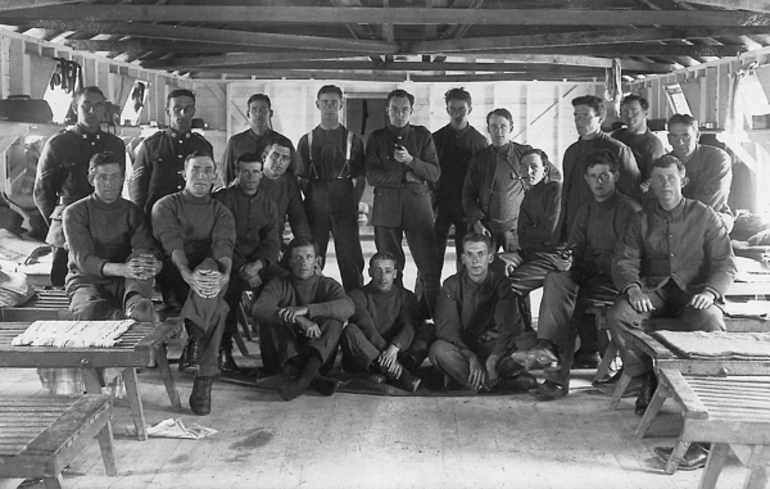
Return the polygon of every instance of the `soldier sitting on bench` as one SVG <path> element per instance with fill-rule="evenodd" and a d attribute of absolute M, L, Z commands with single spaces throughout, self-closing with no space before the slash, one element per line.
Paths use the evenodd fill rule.
<path fill-rule="evenodd" d="M 138 321 L 152 321 L 156 318 L 152 300 L 153 277 L 161 270 L 160 250 L 150 231 L 142 209 L 121 197 L 125 173 L 125 156 L 109 152 L 99 152 L 91 158 L 88 171 L 88 180 L 94 188 L 94 193 L 66 208 L 63 218 L 63 226 L 69 249 L 69 271 L 66 282 L 66 289 L 70 302 L 70 310 L 76 320 L 98 320 L 132 318 Z"/>

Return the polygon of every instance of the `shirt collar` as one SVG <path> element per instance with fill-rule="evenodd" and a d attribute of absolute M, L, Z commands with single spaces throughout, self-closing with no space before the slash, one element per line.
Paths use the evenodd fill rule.
<path fill-rule="evenodd" d="M 90 133 L 84 129 L 81 125 L 77 124 L 72 128 L 74 132 L 83 139 L 93 138 L 98 140 L 101 136 L 101 130 L 98 128 L 96 132 Z"/>
<path fill-rule="evenodd" d="M 180 138 L 184 139 L 188 139 L 192 136 L 192 132 L 191 130 L 186 132 L 187 133 L 181 133 L 177 131 L 170 127 L 168 127 L 165 131 L 167 135 L 171 138 L 176 139 Z"/>
<path fill-rule="evenodd" d="M 677 218 L 681 217 L 684 211 L 686 204 L 687 199 L 683 197 L 678 205 L 673 209 L 669 211 L 662 208 L 659 202 L 656 202 L 655 208 L 655 213 L 662 217 L 669 218 Z"/>

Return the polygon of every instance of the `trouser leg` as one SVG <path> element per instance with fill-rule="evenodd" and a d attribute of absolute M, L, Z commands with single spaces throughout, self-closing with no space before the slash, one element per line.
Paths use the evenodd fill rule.
<path fill-rule="evenodd" d="M 228 349 L 232 349 L 232 338 L 237 332 L 238 313 L 244 289 L 247 284 L 240 276 L 237 271 L 233 271 L 230 276 L 230 280 L 225 294 L 224 299 L 228 306 L 228 312 L 225 321 L 225 325 L 221 340 L 221 347 Z"/>
<path fill-rule="evenodd" d="M 68 250 L 60 247 L 52 246 L 52 264 L 50 276 L 51 285 L 55 287 L 64 287 L 66 278 L 68 271 Z"/>
<path fill-rule="evenodd" d="M 431 346 L 429 356 L 431 363 L 435 366 L 442 372 L 450 376 L 457 382 L 467 388 L 472 389 L 468 381 L 470 370 L 468 361 L 462 353 L 459 348 L 452 344 L 443 340 L 438 340 Z"/>
<path fill-rule="evenodd" d="M 123 309 L 119 306 L 120 300 L 110 295 L 108 291 L 101 285 L 85 284 L 68 290 L 69 302 L 69 308 L 75 320 L 106 320 L 125 319 Z"/>
<path fill-rule="evenodd" d="M 410 220 L 409 225 L 405 230 L 408 245 L 417 268 L 423 289 L 421 300 L 422 317 L 433 317 L 440 287 L 440 278 L 438 274 L 435 258 L 436 246 L 436 241 L 432 223 L 432 215 L 431 220 L 420 222 L 416 219 Z"/>
<path fill-rule="evenodd" d="M 200 344 L 199 362 L 202 377 L 215 376 L 219 371 L 216 359 L 225 325 L 225 321 L 228 311 L 228 306 L 224 299 L 226 289 L 220 292 L 215 298 L 203 298 L 192 290 L 190 290 L 179 317 L 184 318 L 191 338 L 197 338 Z M 205 258 L 194 270 L 200 270 L 219 271 L 218 265 L 215 260 L 211 258 Z"/>
<path fill-rule="evenodd" d="M 321 269 L 325 266 L 329 238 L 329 234 L 331 230 L 329 222 L 330 217 L 327 206 L 319 202 L 312 202 L 308 201 L 305 207 L 313 240 L 315 241 L 318 247 L 318 256 L 321 257 Z"/>
<path fill-rule="evenodd" d="M 261 357 L 264 369 L 271 374 L 279 374 L 285 361 L 297 355 L 296 341 L 297 336 L 290 326 L 282 324 L 276 324 L 259 322 L 260 348 Z"/>
<path fill-rule="evenodd" d="M 631 330 L 642 330 L 642 322 L 653 316 L 653 312 L 638 312 L 633 309 L 626 296 L 624 295 L 617 298 L 609 310 L 607 317 L 612 337 L 618 347 L 623 363 L 624 372 L 633 377 L 641 375 L 652 369 L 652 361 L 650 357 L 627 341 L 627 332 Z M 655 310 L 662 310 L 666 304 L 661 294 L 651 292 L 647 294 L 651 301 Z"/>
<path fill-rule="evenodd" d="M 548 340 L 554 344 L 562 351 L 573 348 L 575 343 L 571 344 L 568 334 L 571 317 L 574 311 L 577 299 L 579 274 L 573 270 L 568 271 L 554 271 L 547 274 L 544 283 L 543 297 L 540 306 L 538 324 L 538 339 Z"/>
<path fill-rule="evenodd" d="M 400 285 L 402 282 L 403 270 L 405 266 L 405 256 L 402 247 L 403 230 L 399 227 L 395 227 L 375 226 L 375 243 L 377 252 L 386 252 L 392 254 L 398 262 L 397 265 L 399 272 L 397 280 Z"/>
<path fill-rule="evenodd" d="M 322 364 L 319 370 L 321 374 L 326 374 L 333 366 L 336 356 L 343 328 L 340 320 L 329 318 L 323 318 L 316 321 L 321 331 L 321 337 L 308 340 L 302 342 L 302 350 L 311 350 L 317 353 L 321 360 Z"/>
<path fill-rule="evenodd" d="M 570 372 L 574 358 L 576 340 L 578 336 L 579 326 L 588 318 L 587 311 L 595 302 L 610 302 L 618 295 L 610 277 L 600 276 L 588 277 L 582 274 L 576 273 L 573 277 L 578 279 L 579 283 L 572 314 L 566 329 L 561 333 L 565 336 L 559 350 L 560 370 L 544 372 L 546 379 L 564 386 L 569 386 Z M 591 320 L 592 326 L 596 330 L 595 322 Z"/>
<path fill-rule="evenodd" d="M 351 372 L 368 372 L 373 361 L 380 355 L 381 351 L 375 346 L 371 342 L 364 334 L 356 324 L 349 323 L 345 328 L 341 336 L 342 364 L 344 370 Z"/>
<path fill-rule="evenodd" d="M 412 343 L 406 349 L 399 353 L 399 359 L 404 367 L 409 371 L 413 371 L 420 367 L 426 358 L 428 358 L 431 345 L 436 341 L 436 328 L 435 324 L 429 323 L 423 323 L 416 331 Z"/>
<path fill-rule="evenodd" d="M 363 275 L 364 261 L 361 247 L 356 208 L 351 208 L 348 212 L 338 211 L 331 214 L 331 224 L 337 260 L 344 288 L 347 293 L 363 286 Z"/>

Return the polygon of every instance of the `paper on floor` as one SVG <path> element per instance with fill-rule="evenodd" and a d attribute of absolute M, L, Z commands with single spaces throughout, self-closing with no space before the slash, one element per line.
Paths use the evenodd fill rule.
<path fill-rule="evenodd" d="M 149 437 L 169 438 L 198 440 L 218 433 L 217 430 L 194 423 L 187 425 L 180 419 L 176 418 L 168 418 L 152 426 L 147 427 L 147 433 Z M 135 436 L 136 432 L 135 426 L 131 425 L 126 428 L 129 435 Z"/>

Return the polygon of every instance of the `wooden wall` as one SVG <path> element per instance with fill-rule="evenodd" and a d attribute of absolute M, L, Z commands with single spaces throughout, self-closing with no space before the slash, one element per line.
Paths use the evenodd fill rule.
<path fill-rule="evenodd" d="M 226 132 L 230 136 L 247 129 L 246 102 L 253 93 L 266 93 L 271 99 L 274 111 L 273 124 L 275 130 L 284 134 L 296 144 L 300 137 L 318 124 L 319 118 L 314 103 L 318 89 L 325 84 L 333 83 L 341 87 L 348 98 L 384 98 L 390 90 L 404 88 L 417 98 L 412 119 L 413 124 L 423 125 L 434 131 L 448 123 L 443 94 L 458 84 L 433 83 L 429 84 L 349 81 L 304 81 L 286 80 L 256 81 L 226 81 Z M 571 99 L 584 94 L 603 95 L 603 83 L 527 82 L 504 82 L 490 83 L 482 82 L 464 86 L 473 96 L 473 109 L 469 122 L 486 135 L 486 113 L 498 107 L 505 107 L 513 113 L 515 141 L 536 146 L 546 151 L 558 165 L 566 148 L 578 138 L 573 121 Z M 219 120 L 213 106 L 204 109 L 199 102 L 198 114 L 206 119 Z M 200 91 L 203 85 L 196 84 L 196 88 Z"/>

